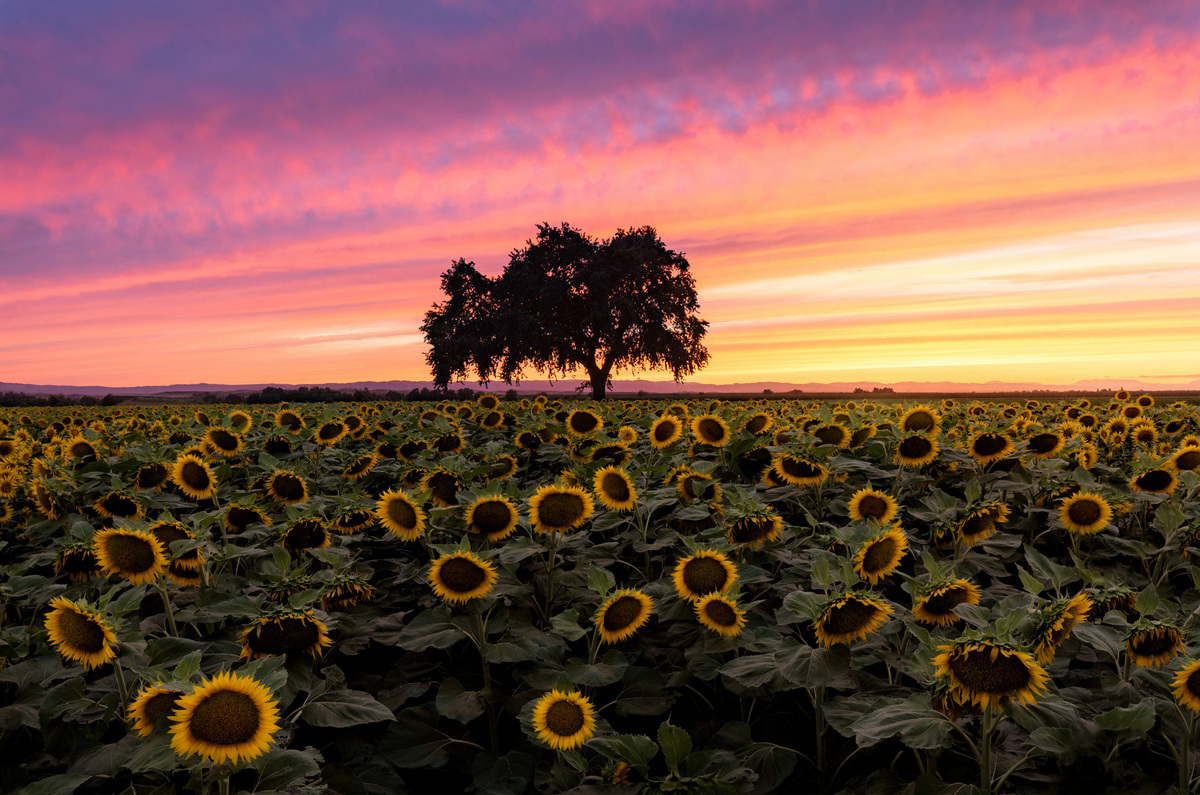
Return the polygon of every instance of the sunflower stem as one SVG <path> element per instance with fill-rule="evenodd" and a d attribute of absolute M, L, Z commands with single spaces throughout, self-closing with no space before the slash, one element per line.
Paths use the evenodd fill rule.
<path fill-rule="evenodd" d="M 993 718 L 993 707 L 989 705 L 984 707 L 982 715 L 982 734 L 980 742 L 980 787 L 986 793 L 990 793 L 992 789 L 992 736 L 995 728 L 999 721 Z"/>
<path fill-rule="evenodd" d="M 161 598 L 164 608 L 167 629 L 170 636 L 179 637 L 179 635 L 172 608 L 170 598 L 161 574 L 155 580 L 155 586 Z"/>
<path fill-rule="evenodd" d="M 227 770 L 218 780 L 218 795 L 229 795 L 230 791 L 230 782 L 231 772 Z"/>
<path fill-rule="evenodd" d="M 560 533 L 554 532 L 548 547 L 546 570 L 547 580 L 543 613 L 543 622 L 545 626 L 549 626 L 552 605 L 555 593 L 554 572 L 556 563 L 557 551 L 561 537 Z"/>
<path fill-rule="evenodd" d="M 112 663 L 121 701 L 122 711 L 127 711 L 130 703 L 128 686 L 125 680 L 123 669 L 118 658 L 114 657 Z"/>

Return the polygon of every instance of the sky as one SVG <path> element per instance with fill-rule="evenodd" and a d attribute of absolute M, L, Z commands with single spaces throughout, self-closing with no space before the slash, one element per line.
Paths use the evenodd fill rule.
<path fill-rule="evenodd" d="M 430 379 L 419 324 L 440 293 L 440 275 L 460 256 L 495 276 L 543 223 L 569 223 L 597 238 L 647 224 L 690 262 L 707 328 L 708 365 L 690 380 L 702 382 L 1013 381 L 1063 384 L 1094 377 L 1179 383 L 1200 378 L 1200 8 L 1196 0 L 891 0 L 655 2 L 612 0 L 521 2 L 125 2 L 0 0 L 0 382 L 123 387 L 183 383 L 310 383 Z M 619 376 L 669 380 L 669 372 L 625 372 Z"/>

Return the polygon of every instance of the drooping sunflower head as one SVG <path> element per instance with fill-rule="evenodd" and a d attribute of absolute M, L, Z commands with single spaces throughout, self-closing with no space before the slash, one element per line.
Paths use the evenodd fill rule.
<path fill-rule="evenodd" d="M 937 457 L 939 450 L 938 442 L 930 436 L 920 433 L 913 433 L 904 437 L 898 445 L 895 460 L 897 464 L 907 467 L 919 467 L 929 463 Z"/>
<path fill-rule="evenodd" d="M 822 484 L 828 477 L 830 472 L 821 464 L 810 460 L 801 456 L 787 453 L 780 453 L 775 457 L 772 468 L 776 476 L 785 483 L 799 487 L 803 487 Z"/>
<path fill-rule="evenodd" d="M 227 507 L 223 519 L 225 529 L 232 534 L 240 534 L 253 524 L 271 525 L 271 520 L 261 510 L 247 503 L 232 503 Z"/>
<path fill-rule="evenodd" d="M 964 517 L 955 527 L 958 540 L 968 547 L 989 537 L 997 530 L 997 526 L 1007 521 L 1010 513 L 1008 507 L 998 501 L 987 501 L 971 507 Z"/>
<path fill-rule="evenodd" d="M 980 603 L 981 591 L 979 586 L 967 579 L 948 579 L 929 583 L 917 592 L 912 610 L 914 618 L 923 623 L 939 626 L 944 626 L 961 621 L 960 617 L 954 613 L 954 609 L 961 604 L 976 605 Z"/>
<path fill-rule="evenodd" d="M 825 647 L 841 642 L 847 643 L 866 638 L 884 624 L 894 612 L 894 607 L 868 593 L 851 591 L 840 594 L 829 600 L 823 606 L 813 628 L 817 638 Z"/>
<path fill-rule="evenodd" d="M 489 562 L 468 551 L 459 551 L 438 557 L 430 566 L 429 580 L 437 596 L 445 601 L 453 603 L 462 603 L 485 596 L 493 590 L 498 579 L 494 566 Z"/>
<path fill-rule="evenodd" d="M 1049 664 L 1053 659 L 1059 645 L 1070 636 L 1076 624 L 1086 619 L 1093 605 L 1091 599 L 1083 592 L 1072 597 L 1055 600 L 1041 610 L 1038 626 L 1034 633 L 1034 653 L 1040 663 Z"/>
<path fill-rule="evenodd" d="M 375 518 L 373 512 L 367 508 L 349 508 L 339 513 L 329 525 L 332 530 L 341 535 L 350 535 L 365 529 Z"/>
<path fill-rule="evenodd" d="M 164 729 L 168 726 L 167 717 L 176 710 L 179 699 L 184 695 L 183 691 L 170 688 L 159 682 L 143 688 L 133 700 L 128 709 L 129 718 L 133 721 L 133 728 L 141 737 L 149 737 L 157 729 Z"/>
<path fill-rule="evenodd" d="M 941 421 L 939 413 L 934 409 L 924 405 L 917 405 L 905 412 L 899 420 L 899 428 L 906 433 L 917 433 L 936 432 Z"/>
<path fill-rule="evenodd" d="M 273 736 L 278 729 L 278 702 L 264 685 L 255 679 L 230 671 L 223 671 L 210 679 L 206 679 L 189 693 L 180 698 L 170 719 L 174 724 L 171 728 L 173 750 L 182 756 L 199 755 L 215 763 L 234 762 L 257 758 L 267 751 Z"/>
<path fill-rule="evenodd" d="M 546 534 L 569 531 L 579 527 L 591 517 L 594 511 L 594 505 L 590 494 L 579 486 L 565 486 L 553 484 L 548 484 L 539 488 L 531 498 L 529 503 L 530 519 L 536 532 Z"/>
<path fill-rule="evenodd" d="M 97 513 L 106 518 L 136 519 L 141 518 L 143 509 L 141 505 L 130 495 L 121 491 L 111 491 L 94 501 L 92 507 Z"/>
<path fill-rule="evenodd" d="M 73 583 L 85 582 L 93 576 L 103 571 L 96 558 L 93 547 L 82 542 L 74 542 L 64 546 L 57 555 L 53 565 L 55 576 L 68 576 Z"/>
<path fill-rule="evenodd" d="M 712 414 L 706 414 L 694 418 L 691 423 L 691 430 L 699 442 L 716 447 L 724 446 L 729 440 L 731 435 L 727 423 L 719 416 Z"/>
<path fill-rule="evenodd" d="M 873 520 L 882 525 L 886 525 L 894 519 L 898 512 L 898 504 L 893 497 L 883 492 L 870 488 L 863 488 L 856 492 L 852 497 L 849 503 L 849 514 L 851 519 L 856 521 Z"/>
<path fill-rule="evenodd" d="M 656 449 L 664 449 L 676 441 L 682 436 L 683 424 L 677 416 L 668 412 L 659 417 L 650 427 L 649 436 L 652 446 Z"/>
<path fill-rule="evenodd" d="M 370 585 L 364 576 L 353 574 L 337 576 L 328 583 L 327 589 L 321 600 L 322 609 L 328 612 L 340 611 L 367 601 L 372 597 L 374 589 Z"/>
<path fill-rule="evenodd" d="M 907 537 L 898 523 L 877 534 L 860 547 L 854 558 L 855 571 L 865 580 L 874 585 L 894 571 L 908 549 Z"/>
<path fill-rule="evenodd" d="M 999 460 L 1010 453 L 1014 448 L 1013 442 L 1007 435 L 998 433 L 985 431 L 972 435 L 968 442 L 968 453 L 981 467 Z"/>
<path fill-rule="evenodd" d="M 621 468 L 609 465 L 597 471 L 593 480 L 593 489 L 597 498 L 607 509 L 615 511 L 630 511 L 637 501 L 637 492 L 629 475 Z"/>
<path fill-rule="evenodd" d="M 1172 625 L 1147 619 L 1141 619 L 1133 625 L 1126 638 L 1126 648 L 1131 660 L 1137 667 L 1160 667 L 1176 656 L 1186 651 L 1179 630 Z"/>
<path fill-rule="evenodd" d="M 298 552 L 305 549 L 319 549 L 329 547 L 331 543 L 331 536 L 329 531 L 320 519 L 312 517 L 305 517 L 294 520 L 283 529 L 280 538 L 280 542 L 288 551 Z"/>
<path fill-rule="evenodd" d="M 303 504 L 308 498 L 307 484 L 304 479 L 294 472 L 289 470 L 276 470 L 266 482 L 266 489 L 271 498 L 286 505 Z"/>
<path fill-rule="evenodd" d="M 773 513 L 747 515 L 736 518 L 728 525 L 727 538 L 731 544 L 742 544 L 752 548 L 756 548 L 768 542 L 773 542 L 781 536 L 783 529 L 783 521 L 781 517 Z"/>
<path fill-rule="evenodd" d="M 1109 525 L 1113 514 L 1112 508 L 1106 500 L 1098 494 L 1086 491 L 1080 491 L 1062 502 L 1059 508 L 1058 515 L 1059 520 L 1071 533 L 1083 536 L 1096 534 Z"/>
<path fill-rule="evenodd" d="M 375 516 L 383 527 L 391 534 L 403 541 L 415 541 L 422 537 L 426 526 L 426 517 L 420 505 L 401 489 L 393 489 L 382 494 L 376 505 Z"/>
<path fill-rule="evenodd" d="M 713 549 L 702 549 L 678 561 L 674 570 L 672 578 L 677 594 L 682 598 L 694 602 L 709 594 L 719 594 L 727 590 L 737 578 L 737 567 L 723 554 Z"/>
<path fill-rule="evenodd" d="M 168 561 L 163 546 L 155 536 L 147 530 L 124 528 L 107 528 L 94 533 L 93 544 L 96 558 L 105 574 L 121 576 L 136 585 L 152 582 L 166 568 Z"/>
<path fill-rule="evenodd" d="M 1033 703 L 1044 692 L 1049 676 L 1033 657 L 1027 653 L 1009 645 L 983 640 L 976 641 L 961 639 L 956 642 L 938 647 L 939 653 L 933 660 L 936 676 L 949 678 L 951 695 L 961 703 L 973 703 L 985 710 L 1000 706 L 1003 700 L 1007 699 L 1021 703 Z"/>
<path fill-rule="evenodd" d="M 310 655 L 314 658 L 320 657 L 326 648 L 332 645 L 327 626 L 314 615 L 312 611 L 287 610 L 283 612 L 261 617 L 258 622 L 241 633 L 242 649 L 240 658 L 248 660 L 277 655 Z"/>
<path fill-rule="evenodd" d="M 595 614 L 594 621 L 601 640 L 606 643 L 617 643 L 630 637 L 649 620 L 653 609 L 653 599 L 638 589 L 623 588 L 608 597 Z"/>
<path fill-rule="evenodd" d="M 112 624 L 97 611 L 59 595 L 49 602 L 50 611 L 45 620 L 49 641 L 63 658 L 69 661 L 82 663 L 89 668 L 95 668 L 116 658 L 116 635 Z"/>
<path fill-rule="evenodd" d="M 183 452 L 175 461 L 171 471 L 171 481 L 188 497 L 198 500 L 211 498 L 215 494 L 217 487 L 217 480 L 206 461 L 198 455 Z"/>
<path fill-rule="evenodd" d="M 711 593 L 696 601 L 693 606 L 695 610 L 699 621 L 702 625 L 724 637 L 736 637 L 740 635 L 746 624 L 745 611 L 740 608 L 736 600 L 719 593 Z"/>
<path fill-rule="evenodd" d="M 580 746 L 594 735 L 596 724 L 595 710 L 588 697 L 577 691 L 568 692 L 553 690 L 540 698 L 535 704 L 532 714 L 532 724 L 538 738 L 555 750 L 572 750 Z"/>

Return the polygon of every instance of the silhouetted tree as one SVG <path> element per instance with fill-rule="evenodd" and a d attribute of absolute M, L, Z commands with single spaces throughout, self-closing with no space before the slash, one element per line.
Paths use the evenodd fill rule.
<path fill-rule="evenodd" d="M 677 382 L 707 364 L 708 354 L 701 342 L 708 324 L 695 315 L 699 305 L 687 258 L 667 248 L 651 226 L 619 231 L 610 239 L 597 241 L 565 223 L 558 227 L 539 223 L 536 242 L 527 240 L 525 248 L 514 250 L 502 275 L 493 279 L 480 274 L 473 264 L 460 258 L 442 275 L 442 288 L 448 299 L 427 312 L 421 328 L 430 347 L 426 357 L 436 385 L 443 387 L 473 372 L 482 385 L 495 378 L 509 384 L 520 381 L 527 367 L 550 378 L 564 377 L 576 369 L 586 370 L 594 398 L 603 398 L 615 369 L 669 369 Z"/>

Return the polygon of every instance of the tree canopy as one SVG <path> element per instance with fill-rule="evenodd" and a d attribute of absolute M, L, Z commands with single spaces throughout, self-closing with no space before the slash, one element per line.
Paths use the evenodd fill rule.
<path fill-rule="evenodd" d="M 479 273 L 473 263 L 458 258 L 442 276 L 442 289 L 448 298 L 427 312 L 421 328 L 430 347 L 426 358 L 438 387 L 467 378 L 471 371 L 482 385 L 496 378 L 510 384 L 521 380 L 527 368 L 553 379 L 581 369 L 587 373 L 594 398 L 603 398 L 615 369 L 668 369 L 677 381 L 705 366 L 709 354 L 701 343 L 708 324 L 696 316 L 698 301 L 689 263 L 683 255 L 667 249 L 652 226 L 618 231 L 611 239 L 596 240 L 565 223 L 558 227 L 539 223 L 537 238 L 510 253 L 510 261 L 501 275 L 492 279 Z"/>

